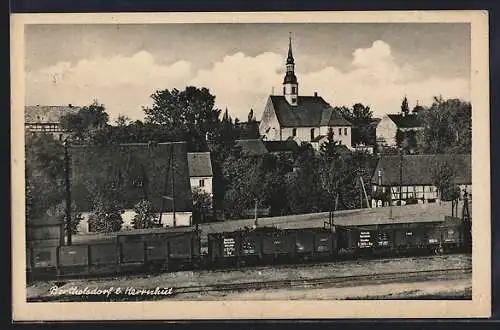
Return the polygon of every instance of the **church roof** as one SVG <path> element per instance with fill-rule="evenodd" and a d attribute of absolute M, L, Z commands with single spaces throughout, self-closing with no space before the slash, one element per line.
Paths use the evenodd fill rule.
<path fill-rule="evenodd" d="M 279 122 L 282 127 L 307 127 L 330 126 L 353 126 L 350 122 L 346 120 L 325 101 L 322 97 L 314 96 L 298 96 L 298 101 L 296 106 L 291 106 L 286 100 L 284 96 L 271 95 L 273 96 L 270 96 L 274 110 Z"/>

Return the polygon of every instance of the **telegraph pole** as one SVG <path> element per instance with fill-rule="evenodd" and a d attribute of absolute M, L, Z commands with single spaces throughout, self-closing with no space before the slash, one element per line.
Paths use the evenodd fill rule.
<path fill-rule="evenodd" d="M 67 241 L 67 245 L 72 245 L 71 221 L 71 198 L 70 175 L 70 166 L 68 146 L 69 142 L 67 137 L 63 142 L 64 147 L 65 165 L 65 177 L 66 199 L 66 225 Z M 64 230 L 62 234 L 64 238 Z"/>
<path fill-rule="evenodd" d="M 258 225 L 258 199 L 256 198 L 253 200 L 255 201 L 254 216 L 254 222 L 256 228 Z"/>
<path fill-rule="evenodd" d="M 403 148 L 400 148 L 400 180 L 399 193 L 400 205 L 402 205 L 402 187 L 403 179 L 402 181 L 403 173 Z"/>

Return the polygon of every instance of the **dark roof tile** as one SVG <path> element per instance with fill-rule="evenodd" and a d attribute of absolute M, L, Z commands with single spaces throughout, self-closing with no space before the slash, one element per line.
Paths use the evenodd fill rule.
<path fill-rule="evenodd" d="M 378 183 L 378 176 L 380 170 L 382 185 L 398 185 L 402 182 L 403 185 L 434 185 L 433 174 L 433 169 L 445 162 L 454 168 L 456 175 L 455 179 L 457 184 L 471 184 L 471 154 L 428 154 L 426 155 L 404 155 L 403 157 L 396 155 L 386 156 L 382 156 L 379 160 L 371 181 L 374 185 Z M 400 171 L 402 168 L 402 175 L 400 178 Z"/>
<path fill-rule="evenodd" d="M 266 154 L 268 151 L 265 146 L 262 140 L 258 139 L 243 139 L 241 140 L 237 140 L 235 141 L 236 147 L 240 147 L 241 149 L 242 154 L 246 155 L 247 156 L 258 156 Z"/>
<path fill-rule="evenodd" d="M 321 97 L 315 96 L 298 96 L 298 104 L 295 106 L 291 106 L 286 100 L 284 96 L 271 95 L 270 98 L 279 122 L 282 127 L 314 127 L 331 125 L 329 126 L 351 126 L 350 122 L 342 118 L 340 114 L 333 110 L 331 106 Z"/>
<path fill-rule="evenodd" d="M 189 173 L 190 177 L 210 177 L 213 175 L 212 170 L 212 166 L 211 161 L 210 152 L 188 152 L 188 157 Z"/>
<path fill-rule="evenodd" d="M 395 123 L 397 127 L 402 128 L 410 128 L 423 127 L 423 123 L 419 120 L 417 115 L 411 114 L 406 115 L 404 116 L 401 114 L 389 114 L 388 117 Z"/>
<path fill-rule="evenodd" d="M 70 113 L 77 113 L 81 108 L 77 106 L 71 106 L 25 106 L 25 123 L 58 123 L 63 115 Z"/>

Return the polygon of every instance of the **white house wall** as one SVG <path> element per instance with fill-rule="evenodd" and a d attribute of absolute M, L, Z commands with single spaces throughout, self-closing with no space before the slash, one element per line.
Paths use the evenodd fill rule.
<path fill-rule="evenodd" d="M 176 212 L 176 226 L 188 226 L 192 225 L 192 212 Z M 133 229 L 132 221 L 136 213 L 132 210 L 126 210 L 122 215 L 123 222 L 121 230 L 128 230 Z M 83 218 L 78 226 L 78 234 L 84 234 L 89 233 L 89 226 L 88 221 L 90 212 L 85 212 L 81 214 Z M 162 224 L 165 226 L 173 226 L 173 212 L 162 213 Z"/>
<path fill-rule="evenodd" d="M 376 128 L 376 132 L 377 140 L 383 140 L 387 146 L 394 146 L 396 143 L 395 136 L 397 131 L 397 127 L 395 123 L 386 115 L 384 115 L 378 124 Z"/>
<path fill-rule="evenodd" d="M 269 98 L 264 111 L 262 115 L 261 120 L 259 127 L 259 131 L 260 135 L 265 137 L 266 140 L 271 141 L 277 141 L 281 140 L 280 131 L 280 125 L 276 115 L 272 106 L 271 98 Z"/>
<path fill-rule="evenodd" d="M 213 194 L 213 188 L 212 177 L 191 177 L 190 179 L 191 189 L 194 190 L 198 188 L 207 193 L 211 195 Z M 200 180 L 204 180 L 204 187 L 200 186 Z"/>

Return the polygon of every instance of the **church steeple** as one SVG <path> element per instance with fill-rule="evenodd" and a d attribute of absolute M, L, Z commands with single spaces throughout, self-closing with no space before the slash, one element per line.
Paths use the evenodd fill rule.
<path fill-rule="evenodd" d="M 298 95 L 298 84 L 297 79 L 294 72 L 294 60 L 293 56 L 292 47 L 291 33 L 290 32 L 289 41 L 289 45 L 288 54 L 286 62 L 286 72 L 283 83 L 283 93 L 285 98 L 290 105 L 297 105 Z"/>
<path fill-rule="evenodd" d="M 294 64 L 294 60 L 292 50 L 291 34 L 290 32 L 289 39 L 289 46 L 287 60 L 286 64 Z"/>

